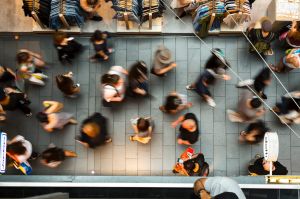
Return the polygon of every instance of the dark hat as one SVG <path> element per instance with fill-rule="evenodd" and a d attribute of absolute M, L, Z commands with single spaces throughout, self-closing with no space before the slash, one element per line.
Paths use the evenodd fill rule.
<path fill-rule="evenodd" d="M 3 100 L 6 96 L 6 92 L 5 94 L 4 88 L 0 87 L 0 100 Z"/>
<path fill-rule="evenodd" d="M 164 47 L 165 46 L 160 46 L 156 53 L 156 56 L 158 57 L 156 57 L 159 62 L 164 64 L 168 64 L 172 62 L 171 60 L 172 56 L 170 50 Z"/>
<path fill-rule="evenodd" d="M 212 198 L 215 199 L 238 199 L 238 197 L 235 193 L 229 192 L 226 192 L 219 194 Z"/>

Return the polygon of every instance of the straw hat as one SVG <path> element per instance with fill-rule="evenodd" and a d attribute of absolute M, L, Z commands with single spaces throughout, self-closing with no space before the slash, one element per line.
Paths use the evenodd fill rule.
<path fill-rule="evenodd" d="M 172 56 L 170 50 L 162 46 L 160 46 L 156 53 L 156 57 L 159 62 L 164 64 L 168 64 L 173 61 L 171 61 Z"/>

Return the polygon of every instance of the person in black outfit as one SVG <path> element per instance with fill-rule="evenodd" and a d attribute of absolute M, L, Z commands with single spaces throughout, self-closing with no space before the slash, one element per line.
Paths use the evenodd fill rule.
<path fill-rule="evenodd" d="M 63 62 L 64 63 L 71 63 L 77 54 L 83 50 L 83 46 L 79 43 L 72 37 L 68 37 L 66 33 L 62 32 L 56 32 L 54 36 L 54 44 L 58 52 L 59 61 Z"/>
<path fill-rule="evenodd" d="M 187 102 L 187 96 L 185 95 L 174 92 L 171 92 L 166 98 L 164 105 L 159 107 L 159 109 L 163 112 L 171 114 L 175 114 L 178 113 L 178 112 L 191 107 L 192 105 L 192 103 L 191 102 Z"/>
<path fill-rule="evenodd" d="M 16 80 L 16 74 L 9 68 L 2 66 L 0 66 L 0 83 L 6 84 L 7 85 L 11 83 L 12 83 L 12 81 Z"/>
<path fill-rule="evenodd" d="M 50 144 L 48 149 L 44 150 L 41 156 L 42 157 L 41 162 L 43 164 L 51 168 L 54 168 L 58 166 L 64 161 L 66 157 L 77 157 L 77 155 L 75 152 L 56 147 L 55 145 L 51 144 Z"/>
<path fill-rule="evenodd" d="M 250 174 L 259 175 L 268 175 L 270 172 L 270 163 L 264 160 L 264 158 L 263 157 L 256 160 L 253 165 L 249 165 L 248 170 Z M 287 168 L 277 161 L 275 162 L 273 162 L 273 169 L 272 174 L 275 175 L 287 175 L 288 171 Z"/>
<path fill-rule="evenodd" d="M 185 169 L 189 176 L 208 176 L 209 172 L 209 167 L 208 163 L 205 162 L 204 155 L 200 153 L 197 156 L 184 162 L 183 164 Z"/>
<path fill-rule="evenodd" d="M 268 129 L 263 121 L 260 120 L 254 123 L 251 123 L 246 129 L 246 130 L 241 132 L 239 138 L 240 141 L 242 142 L 246 142 L 250 144 L 255 144 L 260 142 L 263 140 L 265 133 L 269 131 L 269 129 Z"/>
<path fill-rule="evenodd" d="M 132 65 L 132 66 L 130 70 L 129 71 L 128 80 L 129 78 L 129 87 L 128 91 L 129 91 L 131 95 L 136 96 L 146 96 L 148 93 L 148 70 L 145 62 L 143 61 L 139 61 Z"/>
<path fill-rule="evenodd" d="M 76 96 L 80 91 L 80 86 L 79 84 L 75 84 L 72 78 L 73 77 L 73 73 L 72 72 L 68 72 L 68 73 L 61 75 L 57 75 L 56 78 L 57 87 L 67 96 L 72 97 Z"/>
<path fill-rule="evenodd" d="M 31 110 L 28 106 L 30 103 L 30 102 L 27 98 L 26 94 L 23 93 L 15 89 L 9 87 L 5 88 L 1 88 L 0 86 L 0 97 L 1 113 L 4 114 L 6 110 L 13 111 L 17 109 L 19 109 L 28 117 L 32 115 Z"/>
<path fill-rule="evenodd" d="M 91 116 L 84 120 L 81 127 L 81 134 L 76 140 L 85 146 L 91 148 L 95 148 L 106 143 L 112 142 L 112 139 L 108 136 L 107 127 L 107 119 L 101 115 L 102 114 L 96 112 Z"/>
<path fill-rule="evenodd" d="M 96 30 L 93 34 L 90 40 L 91 40 L 92 43 L 94 47 L 96 54 L 90 58 L 92 59 L 90 60 L 107 61 L 109 58 L 109 54 L 110 54 L 115 50 L 111 48 L 108 48 L 107 41 L 108 38 L 110 38 L 110 35 L 107 31 L 103 32 L 99 30 Z"/>
<path fill-rule="evenodd" d="M 245 80 L 238 83 L 236 87 L 241 88 L 247 88 L 247 86 L 248 86 L 252 87 L 257 94 L 263 99 L 267 99 L 267 97 L 264 91 L 267 86 L 271 84 L 272 77 L 271 74 L 271 70 L 270 72 L 269 68 L 264 68 L 255 76 L 254 80 L 252 79 Z"/>
<path fill-rule="evenodd" d="M 177 139 L 178 144 L 191 145 L 197 142 L 199 137 L 199 131 L 198 122 L 196 117 L 195 114 L 191 113 L 188 113 L 184 115 L 179 117 L 177 120 L 172 123 L 172 127 L 175 128 L 178 124 L 182 124 L 181 125 L 179 129 L 180 133 Z"/>

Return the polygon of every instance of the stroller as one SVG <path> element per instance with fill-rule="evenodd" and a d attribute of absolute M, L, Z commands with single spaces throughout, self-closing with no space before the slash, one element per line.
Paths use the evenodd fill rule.
<path fill-rule="evenodd" d="M 206 164 L 204 157 L 202 153 L 195 153 L 194 149 L 190 147 L 189 147 L 181 154 L 180 158 L 178 158 L 177 162 L 174 167 L 173 169 L 173 173 L 178 173 L 182 175 L 189 176 L 203 176 L 205 177 L 209 175 L 209 166 L 207 162 Z M 192 162 L 192 165 L 198 165 L 198 168 L 193 167 L 191 171 L 188 165 L 191 165 Z"/>

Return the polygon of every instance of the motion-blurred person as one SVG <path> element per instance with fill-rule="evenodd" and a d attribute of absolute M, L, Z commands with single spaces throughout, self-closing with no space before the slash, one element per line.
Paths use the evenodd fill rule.
<path fill-rule="evenodd" d="M 15 72 L 11 69 L 4 66 L 0 66 L 0 83 L 1 83 L 7 86 L 15 84 L 12 82 L 16 80 L 16 76 Z"/>
<path fill-rule="evenodd" d="M 13 138 L 13 139 L 8 141 L 7 143 L 7 147 L 6 151 L 7 155 L 19 164 L 25 162 L 31 157 L 32 153 L 32 144 L 22 136 L 20 135 L 18 135 Z"/>
<path fill-rule="evenodd" d="M 112 142 L 111 138 L 108 134 L 107 123 L 107 119 L 99 113 L 96 112 L 83 121 L 81 128 L 80 136 L 79 136 L 75 139 L 84 146 L 90 148 L 95 148 L 104 144 Z"/>
<path fill-rule="evenodd" d="M 74 37 L 68 37 L 68 35 L 64 32 L 56 32 L 54 36 L 54 44 L 58 52 L 58 57 L 60 62 L 61 61 L 63 63 L 68 63 L 70 64 L 77 54 L 83 50 L 83 46 L 79 43 L 76 41 Z"/>
<path fill-rule="evenodd" d="M 44 130 L 48 132 L 52 132 L 56 129 L 63 129 L 64 126 L 68 124 L 77 124 L 77 122 L 74 118 L 74 114 L 67 113 L 63 112 L 59 112 L 63 109 L 63 104 L 59 102 L 53 101 L 44 101 L 42 105 L 46 108 L 41 112 L 37 113 L 36 117 L 41 124 Z"/>
<path fill-rule="evenodd" d="M 17 109 L 21 110 L 27 117 L 30 117 L 32 114 L 31 110 L 29 107 L 30 102 L 26 94 L 14 88 L 7 87 L 5 88 L 1 88 L 0 86 L 0 113 L 5 114 L 7 113 L 4 111 L 13 111 Z"/>
<path fill-rule="evenodd" d="M 300 48 L 295 48 L 286 51 L 286 55 L 280 59 L 279 63 L 276 66 L 272 64 L 271 63 L 270 68 L 275 72 L 281 73 L 285 72 L 288 72 L 295 69 L 299 69 L 300 67 Z"/>
<path fill-rule="evenodd" d="M 108 48 L 107 39 L 110 38 L 110 34 L 109 33 L 105 31 L 103 32 L 99 30 L 96 30 L 93 34 L 90 40 L 91 40 L 92 43 L 94 47 L 94 49 L 96 53 L 95 55 L 91 57 L 91 60 L 106 61 L 109 59 L 109 55 L 114 52 L 114 49 L 112 48 Z"/>
<path fill-rule="evenodd" d="M 174 92 L 171 92 L 166 98 L 164 105 L 159 107 L 159 109 L 163 112 L 171 114 L 175 114 L 183 110 L 191 107 L 192 105 L 192 103 L 187 101 L 187 96 L 185 95 Z"/>
<path fill-rule="evenodd" d="M 95 21 L 102 21 L 103 18 L 97 13 L 98 10 L 101 6 L 101 0 L 80 0 L 80 7 L 82 8 L 86 15 L 86 18 Z"/>
<path fill-rule="evenodd" d="M 59 90 L 63 92 L 63 94 L 69 97 L 76 97 L 76 96 L 80 91 L 80 84 L 75 84 L 73 78 L 73 74 L 72 72 L 68 72 L 68 73 L 60 75 L 57 75 L 56 78 L 57 88 L 58 86 Z"/>
<path fill-rule="evenodd" d="M 44 151 L 42 152 L 41 159 L 41 163 L 46 166 L 51 168 L 55 168 L 59 166 L 67 157 L 77 157 L 77 154 L 74 152 L 69 150 L 65 150 L 61 148 L 56 147 L 54 144 L 50 144 L 48 148 Z"/>
<path fill-rule="evenodd" d="M 246 142 L 250 144 L 255 144 L 260 142 L 263 140 L 265 133 L 269 131 L 269 130 L 266 126 L 264 122 L 260 120 L 257 120 L 259 121 L 250 124 L 244 131 L 240 132 L 239 140 L 242 142 Z"/>
<path fill-rule="evenodd" d="M 148 93 L 148 70 L 145 62 L 143 61 L 139 61 L 134 64 L 131 67 L 129 71 L 128 79 L 129 83 L 129 91 L 132 96 L 146 96 Z"/>
<path fill-rule="evenodd" d="M 107 73 L 103 75 L 101 80 L 102 88 L 103 101 L 103 105 L 105 105 L 111 102 L 120 102 L 124 100 L 126 91 L 126 80 L 128 73 L 123 67 L 119 66 L 112 66 L 108 73 Z"/>

